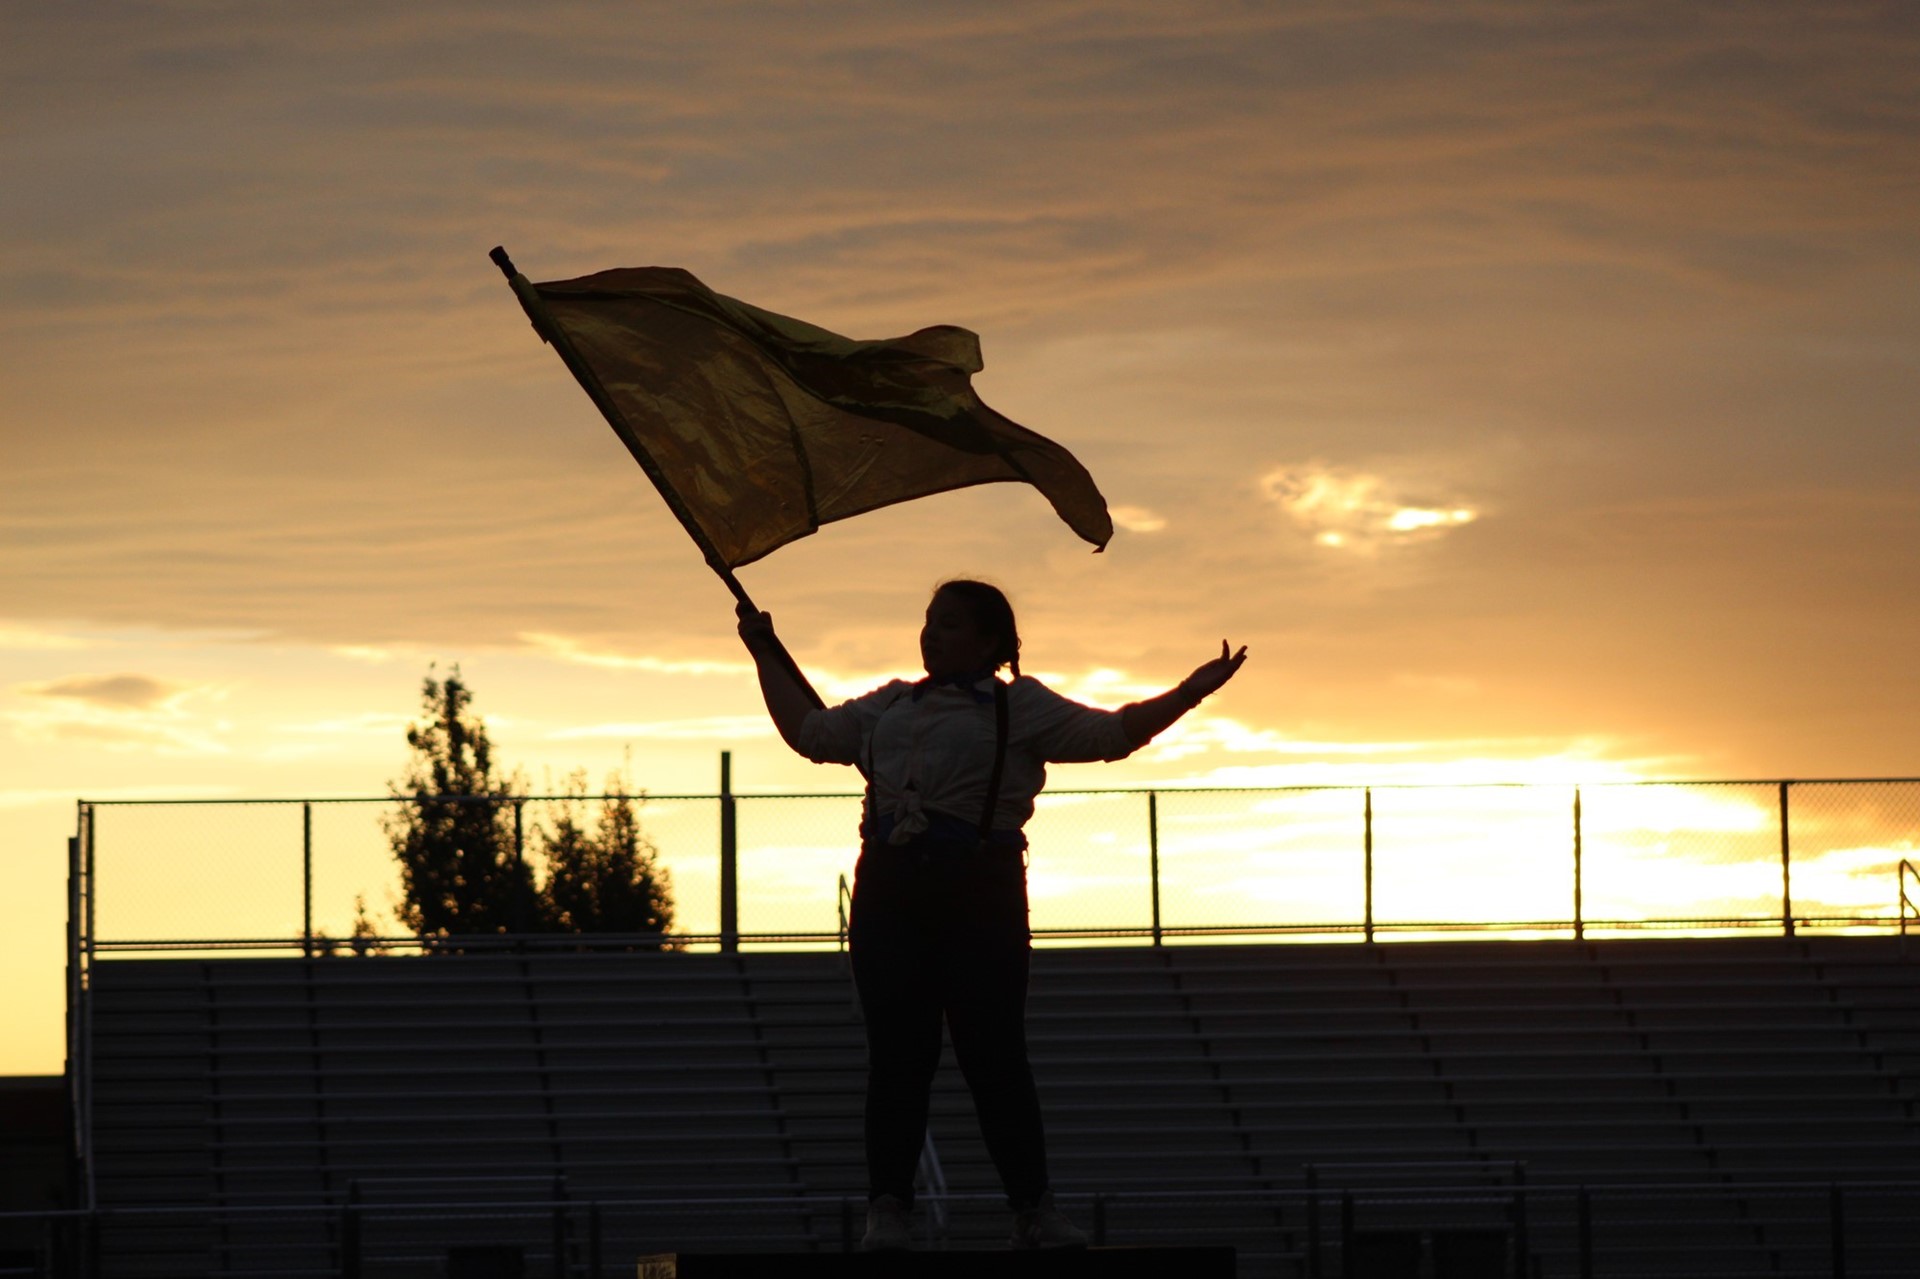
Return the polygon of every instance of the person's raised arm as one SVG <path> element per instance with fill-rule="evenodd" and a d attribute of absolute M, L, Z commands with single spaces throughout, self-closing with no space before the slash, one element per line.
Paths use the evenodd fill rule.
<path fill-rule="evenodd" d="M 1230 654 L 1229 645 L 1223 639 L 1221 657 L 1207 661 L 1173 689 L 1156 697 L 1122 707 L 1122 725 L 1129 741 L 1137 748 L 1146 744 L 1232 678 L 1246 659 L 1247 650 L 1245 646 Z"/>
<path fill-rule="evenodd" d="M 760 687 L 770 716 L 780 735 L 789 747 L 799 753 L 798 734 L 808 713 L 816 708 L 813 700 L 796 676 L 775 635 L 770 615 L 741 604 L 737 608 L 739 634 L 755 661 Z"/>

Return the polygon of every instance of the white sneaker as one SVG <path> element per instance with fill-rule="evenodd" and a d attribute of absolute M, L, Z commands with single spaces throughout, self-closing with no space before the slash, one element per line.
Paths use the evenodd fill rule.
<path fill-rule="evenodd" d="M 912 1235 L 910 1210 L 897 1196 L 881 1195 L 869 1202 L 866 1231 L 860 1246 L 862 1252 L 905 1251 L 912 1247 Z"/>
<path fill-rule="evenodd" d="M 1015 1211 L 1010 1246 L 1015 1249 L 1050 1249 L 1083 1248 L 1089 1244 L 1084 1232 L 1074 1226 L 1056 1206 L 1053 1193 L 1048 1190 L 1031 1210 Z"/>

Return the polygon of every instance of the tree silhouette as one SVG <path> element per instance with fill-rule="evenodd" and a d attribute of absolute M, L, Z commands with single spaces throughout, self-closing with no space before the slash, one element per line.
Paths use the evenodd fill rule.
<path fill-rule="evenodd" d="M 575 771 L 546 820 L 527 831 L 521 821 L 528 796 L 519 775 L 502 776 L 496 768 L 484 724 L 472 711 L 473 693 L 456 668 L 444 681 L 428 675 L 422 686 L 422 723 L 408 725 L 407 741 L 412 753 L 405 775 L 389 789 L 400 805 L 382 821 L 401 871 L 401 896 L 395 912 L 408 929 L 423 939 L 489 934 L 574 933 L 666 934 L 673 919 L 670 880 L 639 824 L 633 787 L 619 774 L 612 775 L 591 828 L 586 819 L 586 773 Z M 537 884 L 530 852 L 547 865 L 546 883 Z"/>
<path fill-rule="evenodd" d="M 671 928 L 673 913 L 670 879 L 665 869 L 657 865 L 657 850 L 641 830 L 630 785 L 618 773 L 609 777 L 593 830 L 585 824 L 586 774 L 582 769 L 571 776 L 550 817 L 551 825 L 537 828 L 548 872 L 544 895 L 550 916 L 561 931 L 581 933 L 664 934 Z"/>
<path fill-rule="evenodd" d="M 422 685 L 422 723 L 408 725 L 407 742 L 413 753 L 403 779 L 389 788 L 400 807 L 382 821 L 401 870 L 402 900 L 396 909 L 400 920 L 419 937 L 539 932 L 551 929 L 520 839 L 518 817 L 524 789 L 517 778 L 501 777 L 494 767 L 491 744 L 482 721 L 471 714 L 472 694 L 456 667 L 443 681 L 428 675 Z"/>

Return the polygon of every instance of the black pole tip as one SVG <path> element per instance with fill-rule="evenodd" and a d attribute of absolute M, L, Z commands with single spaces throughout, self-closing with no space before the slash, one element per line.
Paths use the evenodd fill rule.
<path fill-rule="evenodd" d="M 516 273 L 514 265 L 503 246 L 496 246 L 489 252 L 489 257 L 509 279 Z"/>

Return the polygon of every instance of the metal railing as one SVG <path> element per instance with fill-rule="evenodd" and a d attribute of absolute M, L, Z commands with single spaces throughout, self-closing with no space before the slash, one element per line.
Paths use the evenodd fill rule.
<path fill-rule="evenodd" d="M 1063 790 L 1042 795 L 1028 831 L 1033 840 L 1034 932 L 1040 940 L 1331 939 L 1472 932 L 1567 936 L 1674 931 L 1898 928 L 1915 901 L 1896 867 L 1920 850 L 1920 778 L 1521 785 Z M 383 909 L 398 895 L 393 858 L 375 819 L 403 801 L 390 797 L 230 801 L 82 801 L 70 856 L 69 995 L 82 988 L 95 954 L 296 949 L 307 955 L 422 946 L 393 924 L 353 939 L 346 905 L 357 898 Z M 857 851 L 857 794 L 743 794 L 633 796 L 676 892 L 675 942 L 691 946 L 842 944 L 846 916 L 839 886 Z M 581 797 L 472 798 L 511 811 L 512 856 L 539 859 L 539 834 L 553 807 Z M 494 935 L 471 944 L 563 945 L 547 938 Z"/>
<path fill-rule="evenodd" d="M 1264 1259 L 1320 1279 L 1343 1275 L 1369 1234 L 1388 1221 L 1403 1231 L 1492 1227 L 1508 1260 L 1499 1273 L 1633 1273 L 1644 1249 L 1648 1218 L 1677 1196 L 1713 1204 L 1755 1227 L 1745 1248 L 1759 1272 L 1845 1275 L 1853 1262 L 1872 1274 L 1911 1259 L 1920 1224 L 1913 1211 L 1920 1183 L 1906 1179 L 1745 1183 L 1546 1184 L 1486 1166 L 1475 1181 L 1426 1178 L 1416 1165 L 1403 1165 L 1398 1179 L 1309 1177 L 1307 1184 L 1252 1190 L 1062 1192 L 1060 1205 L 1085 1225 L 1095 1246 L 1231 1242 L 1246 1263 Z M 113 1229 L 166 1227 L 188 1236 L 239 1223 L 324 1227 L 330 1235 L 319 1272 L 351 1277 L 420 1272 L 442 1262 L 450 1239 L 476 1238 L 515 1251 L 534 1275 L 587 1279 L 632 1272 L 635 1244 L 661 1230 L 726 1239 L 731 1228 L 779 1214 L 819 1223 L 807 1236 L 760 1246 L 851 1252 L 857 1245 L 862 1198 L 804 1194 L 732 1198 L 548 1198 L 382 1202 L 354 1195 L 342 1203 L 251 1207 L 147 1207 L 0 1214 L 0 1228 L 26 1228 L 44 1239 L 38 1264 L 19 1273 L 62 1279 L 91 1279 L 113 1272 Z M 934 1247 L 968 1248 L 1004 1239 L 1005 1200 L 998 1194 L 949 1194 L 954 1232 Z M 1266 1209 L 1267 1226 L 1248 1227 L 1248 1208 Z M 251 1273 L 315 1273 L 291 1264 Z M 1675 1214 L 1667 1229 L 1684 1229 L 1686 1217 Z"/>
<path fill-rule="evenodd" d="M 836 910 L 838 922 L 838 948 L 844 951 L 847 947 L 852 901 L 852 893 L 851 884 L 846 874 L 842 872 L 837 875 L 836 898 Z M 1904 916 L 1901 928 L 1904 934 Z"/>
<path fill-rule="evenodd" d="M 1920 904 L 1907 888 L 1909 877 L 1920 888 L 1920 872 L 1910 860 L 1902 859 L 1899 863 L 1897 871 L 1899 930 L 1901 936 L 1906 937 L 1908 930 L 1908 922 L 1910 918 L 1920 921 Z"/>

